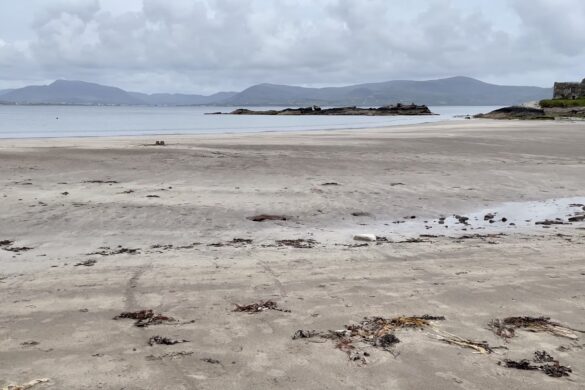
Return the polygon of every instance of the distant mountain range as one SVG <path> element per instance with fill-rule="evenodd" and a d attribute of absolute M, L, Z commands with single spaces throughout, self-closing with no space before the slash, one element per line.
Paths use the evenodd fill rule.
<path fill-rule="evenodd" d="M 0 90 L 0 104 L 48 104 L 71 105 L 128 105 L 173 106 L 211 105 L 220 106 L 303 106 L 310 105 L 333 106 L 381 106 L 400 102 L 433 105 L 513 105 L 552 97 L 552 88 L 517 86 L 503 86 L 491 84 L 467 77 L 454 77 L 444 79 L 424 81 L 407 81 L 403 80 L 353 85 L 344 87 L 310 88 L 270 84 L 261 84 L 250 87 L 241 92 L 220 92 L 209 96 L 184 94 L 148 94 L 125 91 L 119 88 L 78 81 L 58 80 L 49 85 L 41 86 L 28 86 L 20 89 Z"/>

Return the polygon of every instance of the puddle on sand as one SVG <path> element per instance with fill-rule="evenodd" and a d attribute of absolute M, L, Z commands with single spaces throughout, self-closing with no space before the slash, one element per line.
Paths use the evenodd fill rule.
<path fill-rule="evenodd" d="M 436 235 L 455 236 L 467 234 L 489 234 L 519 232 L 533 233 L 565 226 L 584 227 L 585 221 L 569 221 L 569 219 L 585 215 L 585 197 L 551 199 L 542 201 L 510 202 L 496 205 L 492 207 L 466 213 L 446 215 L 436 219 L 430 219 L 419 217 L 412 218 L 408 217 L 382 224 L 369 224 L 358 230 L 367 230 L 371 228 L 372 232 L 392 239 L 402 237 L 416 237 L 422 235 Z"/>

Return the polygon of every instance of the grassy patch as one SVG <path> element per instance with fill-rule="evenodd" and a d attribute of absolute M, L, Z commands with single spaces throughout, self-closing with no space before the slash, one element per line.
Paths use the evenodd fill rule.
<path fill-rule="evenodd" d="M 581 107 L 585 107 L 585 98 L 580 99 L 548 99 L 539 101 L 542 108 L 558 108 Z"/>

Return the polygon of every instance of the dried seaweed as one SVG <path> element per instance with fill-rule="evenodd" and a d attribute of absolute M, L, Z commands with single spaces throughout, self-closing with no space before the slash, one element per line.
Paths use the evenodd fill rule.
<path fill-rule="evenodd" d="M 312 239 L 289 239 L 287 240 L 278 240 L 277 239 L 276 244 L 280 246 L 287 246 L 302 249 L 306 249 L 313 248 L 317 243 L 318 242 Z"/>
<path fill-rule="evenodd" d="M 336 348 L 346 353 L 350 361 L 358 361 L 363 364 L 367 363 L 366 358 L 370 354 L 361 351 L 356 347 L 356 343 L 362 343 L 394 354 L 391 348 L 401 341 L 394 333 L 400 329 L 424 329 L 432 326 L 431 321 L 437 321 L 446 319 L 442 316 L 424 315 L 422 316 L 402 316 L 388 319 L 381 317 L 365 317 L 361 322 L 354 324 L 346 325 L 344 330 L 331 330 L 324 332 L 320 332 L 312 330 L 297 330 L 293 336 L 293 340 L 317 337 L 334 341 Z"/>
<path fill-rule="evenodd" d="M 19 247 L 12 246 L 14 245 L 14 241 L 10 240 L 3 240 L 1 241 L 0 242 L 0 248 L 6 251 L 18 253 L 18 252 L 22 252 L 31 250 L 34 248 L 26 247 L 27 246 Z"/>
<path fill-rule="evenodd" d="M 552 362 L 556 360 L 549 354 L 545 350 L 541 351 L 537 351 L 534 353 L 534 357 L 533 361 L 539 363 L 541 363 Z"/>
<path fill-rule="evenodd" d="M 218 359 L 208 358 L 202 358 L 201 360 L 204 362 L 211 364 L 221 364 L 221 361 L 217 360 Z"/>
<path fill-rule="evenodd" d="M 267 310 L 271 310 L 285 312 L 290 312 L 290 310 L 280 308 L 276 302 L 269 300 L 263 301 L 256 303 L 245 305 L 241 305 L 237 304 L 233 312 L 246 312 L 252 314 L 262 312 Z"/>
<path fill-rule="evenodd" d="M 276 215 L 260 214 L 262 215 L 251 216 L 253 217 L 248 217 L 248 219 L 255 222 L 276 221 L 286 221 L 290 218 L 289 217 L 281 215 Z"/>
<path fill-rule="evenodd" d="M 124 312 L 117 316 L 113 318 L 114 320 L 123 319 L 131 319 L 136 320 L 134 324 L 137 327 L 147 327 L 153 325 L 157 325 L 176 321 L 171 317 L 154 313 L 152 309 L 147 309 L 134 312 Z"/>
<path fill-rule="evenodd" d="M 133 255 L 139 253 L 140 249 L 126 248 L 119 246 L 115 249 L 110 249 L 109 247 L 105 247 L 99 248 L 101 250 L 91 253 L 86 254 L 88 255 L 96 255 L 109 256 L 123 254 L 129 254 Z"/>
<path fill-rule="evenodd" d="M 293 340 L 305 338 L 311 338 L 316 336 L 320 333 L 314 330 L 297 330 L 293 336 L 292 337 Z"/>
<path fill-rule="evenodd" d="M 89 259 L 75 264 L 74 266 L 78 267 L 81 266 L 90 267 L 95 265 L 96 263 L 97 265 L 97 260 L 93 259 Z"/>
<path fill-rule="evenodd" d="M 166 337 L 158 336 L 153 336 L 149 339 L 148 343 L 150 346 L 154 346 L 155 344 L 160 345 L 173 345 L 181 343 L 188 343 L 189 341 L 190 340 L 178 339 L 174 339 Z"/>
<path fill-rule="evenodd" d="M 548 376 L 558 378 L 568 376 L 573 371 L 570 367 L 561 365 L 558 360 L 555 359 L 545 351 L 535 351 L 533 360 L 531 361 L 524 359 L 517 361 L 507 359 L 497 364 L 504 365 L 508 368 L 513 368 L 521 370 L 541 371 Z M 532 362 L 537 363 L 540 364 L 532 364 Z"/>
<path fill-rule="evenodd" d="M 494 352 L 494 348 L 489 345 L 486 341 L 477 341 L 460 337 L 443 331 L 435 330 L 437 332 L 437 336 L 439 340 L 451 345 L 455 345 L 460 347 L 472 349 L 479 353 L 486 354 L 490 354 Z"/>
<path fill-rule="evenodd" d="M 513 368 L 521 370 L 538 370 L 540 366 L 534 365 L 529 361 L 530 360 L 524 359 L 517 361 L 507 359 L 500 363 L 502 363 L 508 368 Z"/>
<path fill-rule="evenodd" d="M 234 238 L 230 241 L 226 242 L 220 242 L 208 244 L 207 246 L 214 247 L 234 246 L 234 247 L 251 244 L 254 241 L 251 239 Z"/>
<path fill-rule="evenodd" d="M 145 357 L 145 359 L 150 361 L 161 360 L 168 358 L 168 359 L 173 360 L 193 355 L 195 353 L 191 351 L 178 351 L 180 352 L 176 352 L 166 353 L 164 354 L 159 356 L 151 355 Z"/>
<path fill-rule="evenodd" d="M 573 329 L 550 320 L 550 317 L 531 317 L 525 316 L 523 317 L 508 317 L 501 320 L 499 319 L 492 320 L 488 325 L 491 330 L 497 335 L 503 338 L 508 339 L 515 336 L 515 330 L 520 329 L 524 329 L 533 332 L 548 332 L 557 336 L 572 339 L 579 339 L 575 332 L 579 332 L 583 333 L 583 331 Z"/>

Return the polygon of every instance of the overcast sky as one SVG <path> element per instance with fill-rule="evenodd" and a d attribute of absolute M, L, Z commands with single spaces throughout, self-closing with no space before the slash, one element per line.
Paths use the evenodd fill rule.
<path fill-rule="evenodd" d="M 91 81 L 143 92 L 175 92 L 210 93 L 222 90 L 240 90 L 253 84 L 265 82 L 311 86 L 325 86 L 400 79 L 430 79 L 461 75 L 501 84 L 550 86 L 556 80 L 579 80 L 585 77 L 585 0 L 183 0 L 0 0 L 0 89 L 47 83 L 59 78 Z"/>

